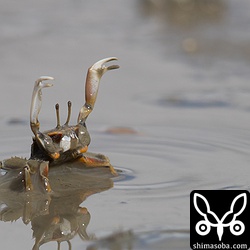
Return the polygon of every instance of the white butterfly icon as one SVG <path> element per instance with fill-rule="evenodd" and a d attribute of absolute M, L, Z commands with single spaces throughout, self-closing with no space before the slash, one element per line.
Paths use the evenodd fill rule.
<path fill-rule="evenodd" d="M 196 225 L 195 228 L 197 233 L 202 236 L 207 235 L 210 231 L 212 226 L 217 228 L 217 233 L 219 240 L 220 241 L 221 241 L 223 233 L 224 233 L 224 227 L 229 227 L 232 234 L 236 236 L 241 235 L 245 230 L 245 226 L 242 221 L 236 219 L 244 210 L 246 207 L 247 201 L 247 197 L 246 193 L 243 193 L 236 196 L 233 200 L 230 207 L 230 210 L 223 215 L 221 219 L 219 219 L 217 215 L 212 211 L 210 210 L 210 206 L 206 198 L 202 195 L 198 193 L 194 193 L 193 200 L 194 206 L 196 210 L 199 214 L 203 216 L 204 220 L 200 220 Z M 205 214 L 198 206 L 197 199 L 202 199 L 205 204 L 206 210 Z M 234 210 L 236 210 L 235 205 L 237 201 L 242 198 L 243 198 L 243 204 L 239 211 L 235 212 Z M 228 223 L 224 223 L 224 222 L 228 215 L 231 215 L 232 217 L 231 221 Z M 211 218 L 215 219 L 216 223 L 211 222 Z M 210 221 L 209 219 L 210 216 Z"/>

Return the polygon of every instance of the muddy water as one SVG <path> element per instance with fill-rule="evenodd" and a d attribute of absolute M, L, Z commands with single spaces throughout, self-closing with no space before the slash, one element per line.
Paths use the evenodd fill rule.
<path fill-rule="evenodd" d="M 107 74 L 103 77 L 96 106 L 87 123 L 92 139 L 90 151 L 106 154 L 120 173 L 120 178 L 113 178 L 114 188 L 108 180 L 95 179 L 90 186 L 81 186 L 83 193 L 73 201 L 63 196 L 65 186 L 61 187 L 62 199 L 50 201 L 51 210 L 59 212 L 51 217 L 58 219 L 58 213 L 64 220 L 60 228 L 67 236 L 71 229 L 78 235 L 61 244 L 61 249 L 87 249 L 110 249 L 158 249 L 187 249 L 189 245 L 189 193 L 195 189 L 249 189 L 250 133 L 250 93 L 249 80 L 250 44 L 248 15 L 250 6 L 249 1 L 209 1 L 186 1 L 181 4 L 176 1 L 85 1 L 73 0 L 32 2 L 25 0 L 21 3 L 14 1 L 0 1 L 0 63 L 1 87 L 0 110 L 1 160 L 14 155 L 28 157 L 31 143 L 29 125 L 29 108 L 33 82 L 41 75 L 55 76 L 54 87 L 44 90 L 42 111 L 40 117 L 42 129 L 48 129 L 55 125 L 54 104 L 59 101 L 61 108 L 61 117 L 66 119 L 66 101 L 71 100 L 73 104 L 72 124 L 84 100 L 84 84 L 87 68 L 97 60 L 111 56 L 118 57 L 121 68 Z M 43 198 L 15 202 L 15 194 L 10 194 L 12 207 L 10 220 L 19 219 L 15 223 L 1 222 L 1 249 L 32 249 L 35 243 L 32 234 L 46 227 L 48 222 L 40 210 L 48 212 L 47 199 Z M 78 173 L 78 183 L 74 172 L 68 179 L 68 186 L 86 182 L 84 173 Z M 56 242 L 48 242 L 39 249 L 57 249 Z M 32 208 L 28 217 L 21 206 L 31 202 Z M 77 210 L 73 206 L 82 208 L 82 216 L 65 216 Z M 36 218 L 36 222 L 25 225 L 23 218 Z M 86 225 L 79 234 L 76 221 Z M 6 197 L 2 198 L 2 210 L 6 208 Z"/>

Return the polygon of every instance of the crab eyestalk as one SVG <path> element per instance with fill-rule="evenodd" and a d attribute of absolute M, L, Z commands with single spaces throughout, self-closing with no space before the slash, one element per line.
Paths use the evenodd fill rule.
<path fill-rule="evenodd" d="M 42 89 L 46 87 L 51 87 L 52 85 L 51 83 L 45 82 L 43 81 L 52 80 L 55 78 L 48 76 L 43 76 L 36 80 L 34 87 L 32 97 L 30 113 L 30 123 L 31 129 L 35 136 L 38 133 L 40 125 L 39 126 L 38 116 L 40 112 L 42 104 Z"/>
<path fill-rule="evenodd" d="M 67 105 L 68 103 L 68 113 L 66 121 L 64 125 L 68 126 L 69 120 L 70 122 L 71 110 L 72 105 L 71 101 L 68 101 Z"/>
<path fill-rule="evenodd" d="M 78 124 L 83 124 L 87 118 L 88 116 L 92 111 L 93 110 L 96 99 L 98 92 L 100 80 L 104 73 L 110 70 L 117 69 L 120 67 L 117 65 L 105 66 L 104 64 L 106 63 L 118 59 L 115 57 L 109 57 L 111 58 L 106 58 L 99 61 L 89 68 L 88 71 L 86 79 L 85 92 L 85 103 L 82 107 L 79 113 L 78 120 Z"/>
<path fill-rule="evenodd" d="M 56 112 L 56 117 L 57 123 L 56 128 L 60 128 L 61 127 L 60 122 L 60 114 L 59 110 L 59 106 L 58 102 L 55 106 Z"/>

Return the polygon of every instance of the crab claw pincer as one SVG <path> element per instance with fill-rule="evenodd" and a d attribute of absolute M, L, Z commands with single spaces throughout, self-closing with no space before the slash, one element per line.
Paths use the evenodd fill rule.
<path fill-rule="evenodd" d="M 32 97 L 30 113 L 30 122 L 31 128 L 34 134 L 36 135 L 39 129 L 38 115 L 39 115 L 41 109 L 42 103 L 42 89 L 46 87 L 50 87 L 54 85 L 52 84 L 44 81 L 50 80 L 54 80 L 54 78 L 49 76 L 41 76 L 40 78 L 35 81 Z"/>
<path fill-rule="evenodd" d="M 120 67 L 118 65 L 114 65 L 106 66 L 105 63 L 107 63 L 111 61 L 117 60 L 117 58 L 115 57 L 110 57 L 101 60 L 97 62 L 88 69 L 87 78 L 86 76 L 85 95 L 85 103 L 81 109 L 79 113 L 78 119 L 78 123 L 84 123 L 89 114 L 92 112 L 97 97 L 99 86 L 100 80 L 104 73 L 110 70 L 117 69 Z"/>

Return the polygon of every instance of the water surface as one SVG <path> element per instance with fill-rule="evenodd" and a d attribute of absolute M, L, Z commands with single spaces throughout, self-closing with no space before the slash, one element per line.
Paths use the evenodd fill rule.
<path fill-rule="evenodd" d="M 119 178 L 108 178 L 104 183 L 94 180 L 76 205 L 83 208 L 83 216 L 88 222 L 82 237 L 78 234 L 69 242 L 61 243 L 61 249 L 95 249 L 159 249 L 187 249 L 189 245 L 189 193 L 195 189 L 249 189 L 250 172 L 249 167 L 250 138 L 249 35 L 248 15 L 250 6 L 248 1 L 212 1 L 209 6 L 206 1 L 186 1 L 184 5 L 177 1 L 67 1 L 45 1 L 34 3 L 29 0 L 19 2 L 2 0 L 0 11 L 1 96 L 0 117 L 1 159 L 16 156 L 30 157 L 31 132 L 29 128 L 29 108 L 33 82 L 41 75 L 55 76 L 54 88 L 44 90 L 42 111 L 40 117 L 41 126 L 43 130 L 56 126 L 54 104 L 60 102 L 62 120 L 66 115 L 67 101 L 71 100 L 73 104 L 72 124 L 76 120 L 78 112 L 84 101 L 84 84 L 87 68 L 97 60 L 111 56 L 118 56 L 121 69 L 108 73 L 103 77 L 96 106 L 87 123 L 92 139 L 90 151 L 106 154 L 120 174 Z M 15 223 L 1 222 L 1 249 L 32 249 L 35 243 L 31 222 L 25 225 L 23 221 L 22 202 L 18 204 L 19 218 Z M 61 227 L 65 233 L 70 231 L 70 219 L 62 216 L 65 220 Z M 41 245 L 40 249 L 57 249 L 56 241 Z M 65 196 L 62 214 L 71 211 L 67 204 L 71 202 Z M 36 205 L 46 211 L 46 198 Z M 51 204 L 55 209 L 58 203 L 53 200 Z M 121 132 L 118 127 L 128 128 Z"/>

